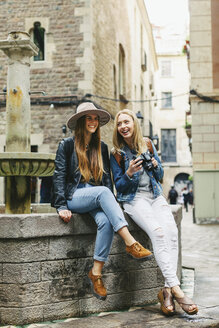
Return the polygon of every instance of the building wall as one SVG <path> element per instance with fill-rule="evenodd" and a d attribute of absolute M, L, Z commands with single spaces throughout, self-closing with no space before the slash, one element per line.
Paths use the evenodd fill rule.
<path fill-rule="evenodd" d="M 155 112 L 155 130 L 159 137 L 160 144 L 159 147 L 162 153 L 162 142 L 161 133 L 162 129 L 176 129 L 176 162 L 163 162 L 164 172 L 164 177 L 163 184 L 164 194 L 167 196 L 171 186 L 174 182 L 176 176 L 181 173 L 185 173 L 192 176 L 192 161 L 188 138 L 185 131 L 186 111 L 190 110 L 188 102 L 189 98 L 189 84 L 190 80 L 187 62 L 187 57 L 179 50 L 178 45 L 171 41 L 171 47 L 167 47 L 168 43 L 164 42 L 162 46 L 158 44 L 158 59 L 159 69 L 156 82 L 157 98 L 162 99 L 162 92 L 172 92 L 172 108 L 163 108 L 161 99 L 157 101 L 157 106 Z M 162 76 L 162 61 L 171 61 L 171 72 L 169 76 Z M 177 191 L 180 193 L 181 189 Z M 172 51 L 168 50 L 172 48 Z M 186 186 L 186 181 L 184 186 Z"/>
<path fill-rule="evenodd" d="M 191 82 L 191 88 L 196 90 L 200 94 L 211 98 L 210 102 L 194 95 L 190 97 L 192 114 L 192 138 L 193 160 L 193 165 L 195 180 L 195 214 L 197 219 L 204 219 L 203 215 L 207 218 L 219 218 L 219 210 L 215 203 L 219 196 L 219 192 L 215 183 L 218 180 L 219 170 L 219 104 L 213 101 L 218 98 L 219 89 L 217 83 L 219 76 L 218 66 L 214 64 L 219 61 L 219 55 L 215 50 L 217 47 L 217 21 L 215 18 L 219 13 L 219 8 L 217 2 L 212 0 L 200 1 L 190 0 L 190 25 L 191 43 L 190 60 Z M 212 180 L 211 186 L 207 193 L 205 193 L 205 185 L 208 180 Z M 214 214 L 211 212 L 214 207 Z M 203 205 L 205 209 L 203 212 Z"/>

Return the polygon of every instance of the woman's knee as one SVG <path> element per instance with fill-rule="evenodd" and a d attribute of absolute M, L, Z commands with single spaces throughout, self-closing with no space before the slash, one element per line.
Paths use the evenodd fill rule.
<path fill-rule="evenodd" d="M 171 241 L 176 242 L 178 242 L 178 230 L 176 225 L 172 225 L 172 227 L 170 227 L 170 235 Z"/>
<path fill-rule="evenodd" d="M 102 230 L 109 231 L 109 232 L 113 231 L 113 228 L 109 220 L 105 214 L 103 213 L 98 215 L 98 219 L 96 221 L 98 229 L 98 230 Z"/>
<path fill-rule="evenodd" d="M 100 186 L 99 189 L 100 187 L 100 194 L 102 195 L 106 195 L 108 197 L 109 196 L 113 196 L 112 192 L 111 191 L 108 187 L 104 186 Z"/>

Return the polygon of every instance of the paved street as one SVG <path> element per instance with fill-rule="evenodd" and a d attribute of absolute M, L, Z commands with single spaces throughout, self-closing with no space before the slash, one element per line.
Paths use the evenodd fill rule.
<path fill-rule="evenodd" d="M 187 214 L 183 209 L 182 235 L 183 267 L 184 265 L 183 276 L 183 287 L 187 294 L 195 300 L 199 306 L 200 312 L 194 316 L 189 316 L 177 307 L 177 313 L 174 317 L 167 318 L 160 313 L 159 305 L 151 305 L 143 308 L 133 309 L 119 313 L 101 314 L 97 316 L 92 316 L 85 318 L 76 318 L 58 322 L 39 324 L 25 325 L 25 328 L 68 328 L 79 327 L 110 328 L 124 327 L 137 328 L 146 327 L 150 328 L 157 327 L 167 327 L 171 328 L 180 327 L 219 327 L 219 260 L 218 253 L 219 225 L 199 225 L 193 224 L 192 215 L 192 209 L 190 208 Z M 13 328 L 13 326 L 8 326 L 8 328 Z"/>

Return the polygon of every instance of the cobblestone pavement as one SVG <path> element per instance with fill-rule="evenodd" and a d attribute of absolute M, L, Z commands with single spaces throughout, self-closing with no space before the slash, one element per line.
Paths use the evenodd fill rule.
<path fill-rule="evenodd" d="M 218 254 L 219 238 L 219 225 L 199 225 L 193 224 L 192 213 L 192 208 L 190 207 L 188 213 L 183 210 L 182 233 L 182 246 L 183 282 L 182 287 L 189 297 L 192 297 L 199 307 L 199 313 L 193 317 L 186 314 L 177 306 L 177 314 L 172 317 L 167 318 L 161 314 L 158 304 L 146 306 L 142 308 L 132 308 L 127 311 L 116 313 L 102 313 L 98 315 L 85 318 L 74 318 L 61 321 L 27 325 L 22 328 L 106 328 L 117 328 L 121 327 L 126 328 L 141 328 L 166 327 L 168 328 L 195 327 L 199 328 L 204 327 L 219 327 L 219 258 Z M 5 328 L 15 328 L 15 326 L 5 326 Z"/>
<path fill-rule="evenodd" d="M 197 225 L 192 223 L 192 210 L 190 207 L 188 214 L 183 210 L 182 235 L 182 243 L 183 265 L 184 267 L 193 268 L 195 269 L 194 299 L 200 307 L 200 314 L 211 317 L 219 321 L 219 224 Z"/>

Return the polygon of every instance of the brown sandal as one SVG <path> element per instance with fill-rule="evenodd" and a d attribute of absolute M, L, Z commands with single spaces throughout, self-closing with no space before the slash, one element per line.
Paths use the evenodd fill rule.
<path fill-rule="evenodd" d="M 198 308 L 197 305 L 193 303 L 193 302 L 190 298 L 185 295 L 183 295 L 185 296 L 181 298 L 174 296 L 174 298 L 180 306 L 187 314 L 192 315 L 196 314 L 198 312 Z M 196 307 L 196 308 L 190 311 L 189 312 L 189 307 L 193 305 L 195 305 Z"/>
<path fill-rule="evenodd" d="M 161 306 L 161 310 L 165 315 L 170 316 L 174 314 L 175 312 L 175 305 L 173 300 L 173 296 L 167 292 L 166 288 L 164 288 L 160 290 L 158 294 L 158 298 L 160 302 Z M 171 306 L 173 307 L 173 310 L 171 310 L 166 307 Z"/>

